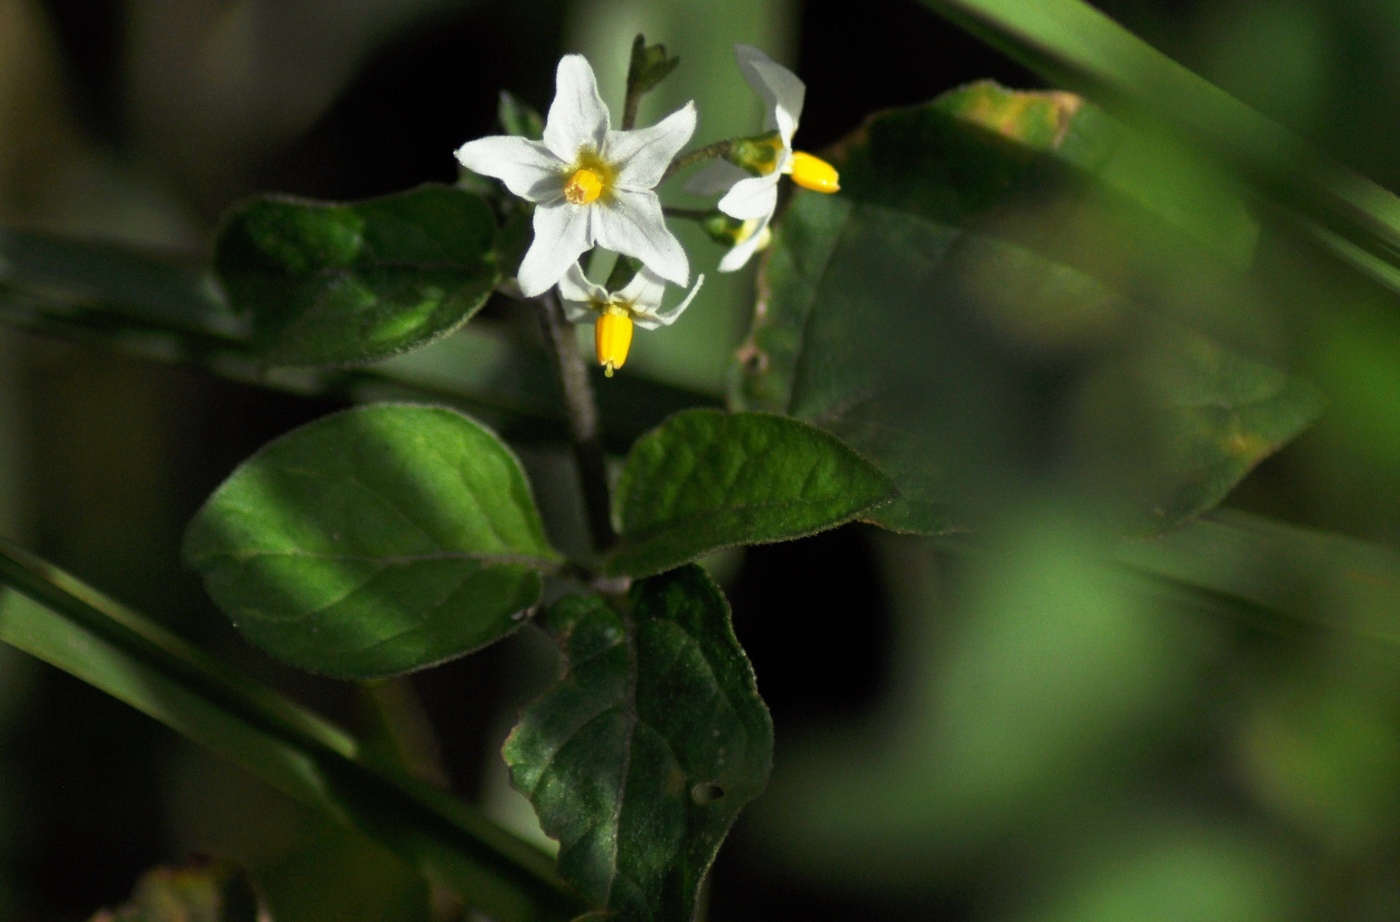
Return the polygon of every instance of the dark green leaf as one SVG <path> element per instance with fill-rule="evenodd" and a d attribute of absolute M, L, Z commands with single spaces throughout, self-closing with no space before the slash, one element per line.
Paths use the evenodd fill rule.
<path fill-rule="evenodd" d="M 541 591 L 541 573 L 556 563 L 517 459 L 491 432 L 464 416 L 444 408 L 384 404 L 352 409 L 317 421 L 278 439 L 238 468 L 202 507 L 185 536 L 184 559 L 203 575 L 208 592 L 249 640 L 276 656 L 305 669 L 339 677 L 360 678 L 409 671 L 474 650 L 514 631 Z"/>
<path fill-rule="evenodd" d="M 839 440 L 816 428 L 784 417 L 755 413 L 727 414 L 707 409 L 679 413 L 637 441 L 627 459 L 614 498 L 621 539 L 605 566 L 610 573 L 643 576 L 658 573 L 723 547 L 793 539 L 833 527 L 892 500 L 898 493 L 887 477 Z"/>
<path fill-rule="evenodd" d="M 559 870 L 589 900 L 616 913 L 621 922 L 688 922 L 694 914 L 697 889 L 738 811 L 764 788 L 771 765 L 773 725 L 755 686 L 752 670 L 731 629 L 727 602 L 701 569 L 691 565 L 637 583 L 618 607 L 597 596 L 565 598 L 551 608 L 546 623 L 568 658 L 568 670 L 559 683 L 528 708 L 502 750 L 516 786 L 532 800 L 545 830 L 560 841 Z"/>
<path fill-rule="evenodd" d="M 1310 423 L 1320 408 L 1316 393 L 1260 361 L 1236 354 L 1184 327 L 1185 318 L 1217 330 L 1227 312 L 1254 317 L 1251 310 L 1200 307 L 1205 301 L 1241 296 L 1234 272 L 1252 240 L 1253 226 L 1242 212 L 1220 205 L 1172 209 L 1179 196 L 1143 188 L 1138 167 L 1124 162 L 1131 138 L 1097 110 L 1065 93 L 1014 93 L 984 82 L 955 91 L 929 104 L 880 114 L 838 149 L 843 191 L 834 197 L 798 192 L 782 220 L 766 270 L 767 292 L 731 396 L 738 407 L 790 414 L 835 434 L 894 479 L 902 496 L 872 516 L 892 529 L 930 533 L 964 528 L 1012 485 L 1058 476 L 1122 502 L 1128 531 L 1164 529 L 1220 501 L 1251 467 Z M 1137 304 L 1120 294 L 1125 289 L 1154 291 L 1154 304 Z M 1197 287 L 1185 292 L 1163 281 L 1189 272 Z"/>
<path fill-rule="evenodd" d="M 424 186 L 408 192 L 353 204 L 329 204 L 282 198 L 257 199 L 239 206 L 227 217 L 217 242 L 216 265 L 234 307 L 252 315 L 255 342 L 267 363 L 286 365 L 332 365 L 368 362 L 426 344 L 459 326 L 484 304 L 499 277 L 493 260 L 494 218 L 485 201 L 469 192 L 442 186 Z"/>
<path fill-rule="evenodd" d="M 129 902 L 115 911 L 103 911 L 94 916 L 92 922 L 268 922 L 270 918 L 248 873 L 240 867 L 226 860 L 197 859 L 179 868 L 157 868 L 144 875 L 138 883 Z"/>
<path fill-rule="evenodd" d="M 1157 449 L 1150 456 L 1155 465 L 1145 470 L 1151 479 L 1140 492 L 1155 501 L 1129 528 L 1157 534 L 1216 506 L 1255 465 L 1314 421 L 1324 403 L 1316 389 L 1271 367 L 1250 360 L 1179 331 L 1174 331 L 1132 373 L 1134 380 L 1146 380 L 1149 401 L 1162 412 L 1156 429 Z"/>

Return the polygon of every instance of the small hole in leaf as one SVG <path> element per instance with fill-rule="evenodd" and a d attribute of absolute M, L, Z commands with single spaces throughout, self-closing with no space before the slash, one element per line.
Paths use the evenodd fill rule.
<path fill-rule="evenodd" d="M 713 782 L 701 782 L 693 786 L 691 790 L 692 800 L 698 805 L 707 805 L 715 802 L 725 797 L 725 792 L 722 786 Z"/>

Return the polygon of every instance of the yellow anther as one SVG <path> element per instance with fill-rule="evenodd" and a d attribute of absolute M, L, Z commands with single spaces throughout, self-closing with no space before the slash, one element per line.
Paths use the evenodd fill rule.
<path fill-rule="evenodd" d="M 584 205 L 596 201 L 603 193 L 605 186 L 604 178 L 599 172 L 585 167 L 577 170 L 571 175 L 565 185 L 564 194 L 567 201 L 576 205 Z"/>
<path fill-rule="evenodd" d="M 632 319 L 624 309 L 611 306 L 601 313 L 595 324 L 595 343 L 598 362 L 603 365 L 606 376 L 611 377 L 615 369 L 622 367 L 626 360 L 632 338 L 634 325 Z"/>
<path fill-rule="evenodd" d="M 800 151 L 794 151 L 791 160 L 791 174 L 793 181 L 804 188 L 823 193 L 833 193 L 839 191 L 839 175 L 836 169 L 825 161 L 813 155 Z"/>

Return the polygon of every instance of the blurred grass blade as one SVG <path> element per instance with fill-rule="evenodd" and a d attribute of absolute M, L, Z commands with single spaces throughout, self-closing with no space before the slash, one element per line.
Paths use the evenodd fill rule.
<path fill-rule="evenodd" d="M 27 652 L 108 693 L 227 758 L 310 807 L 388 847 L 435 880 L 454 888 L 466 901 L 501 922 L 541 922 L 571 918 L 580 910 L 556 875 L 552 860 L 486 821 L 468 806 L 387 766 L 372 766 L 360 755 L 354 738 L 286 699 L 217 663 L 156 625 L 22 551 L 0 543 L 0 581 L 13 588 L 0 598 L 0 640 Z"/>
<path fill-rule="evenodd" d="M 70 314 L 82 314 L 91 306 L 126 320 L 218 339 L 235 339 L 246 336 L 245 328 L 227 307 L 210 273 L 198 269 L 193 259 L 185 266 L 170 257 L 163 258 L 123 247 L 0 228 L 0 283 L 24 288 L 72 305 Z"/>
<path fill-rule="evenodd" d="M 1266 117 L 1159 52 L 1081 0 L 919 0 L 924 4 L 1060 87 L 1078 92 L 1130 121 L 1145 115 L 1170 125 L 1242 172 L 1264 198 L 1278 205 L 1309 232 L 1324 235 L 1330 250 L 1366 274 L 1400 293 L 1400 275 L 1377 272 L 1375 262 L 1400 268 L 1400 198 L 1324 155 Z"/>
<path fill-rule="evenodd" d="M 545 352 L 488 324 L 473 324 L 427 348 L 358 369 L 269 368 L 254 352 L 247 323 L 229 308 L 213 275 L 190 260 L 126 247 L 0 228 L 0 323 L 45 335 L 100 345 L 155 360 L 198 365 L 224 378 L 309 396 L 325 396 L 355 402 L 390 399 L 447 404 L 478 416 L 493 427 L 561 435 L 564 428 L 557 383 Z M 718 405 L 718 398 L 628 375 L 599 390 L 609 447 L 621 453 L 640 435 L 677 410 L 698 405 Z"/>
<path fill-rule="evenodd" d="M 1150 541 L 1122 545 L 1116 559 L 1142 574 L 1227 601 L 1302 622 L 1400 644 L 1400 551 L 1347 537 L 1292 526 L 1233 510 L 1217 510 L 1171 533 Z"/>

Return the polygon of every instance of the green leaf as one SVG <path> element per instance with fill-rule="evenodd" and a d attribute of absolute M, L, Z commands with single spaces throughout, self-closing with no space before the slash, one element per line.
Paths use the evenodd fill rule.
<path fill-rule="evenodd" d="M 131 900 L 114 912 L 102 910 L 90 922 L 270 922 L 270 916 L 246 870 L 226 860 L 197 859 L 179 868 L 157 868 L 143 875 L 133 892 Z"/>
<path fill-rule="evenodd" d="M 613 501 L 621 539 L 606 564 L 607 573 L 644 576 L 664 571 L 724 547 L 789 540 L 839 525 L 892 500 L 898 493 L 889 479 L 839 440 L 814 427 L 783 417 L 757 413 L 727 414 L 709 409 L 680 412 L 637 441 L 626 461 Z"/>
<path fill-rule="evenodd" d="M 210 595 L 252 643 L 303 669 L 344 678 L 362 678 L 406 672 L 472 651 L 513 632 L 540 595 L 542 574 L 556 564 L 517 458 L 492 433 L 466 417 L 446 408 L 385 404 L 357 408 L 326 417 L 278 439 L 246 462 L 212 495 L 190 525 L 182 548 L 187 563 L 202 574 Z"/>
<path fill-rule="evenodd" d="M 502 750 L 516 786 L 532 800 L 545 831 L 560 841 L 559 872 L 589 900 L 616 913 L 621 921 L 686 922 L 693 917 L 697 890 L 737 812 L 764 788 L 771 766 L 773 725 L 758 694 L 751 668 L 731 629 L 727 602 L 701 569 L 690 565 L 635 584 L 626 600 L 613 604 L 597 596 L 565 598 L 552 607 L 545 622 L 569 661 L 561 681 L 527 709 Z"/>
<path fill-rule="evenodd" d="M 260 198 L 239 206 L 227 216 L 216 246 L 216 266 L 234 307 L 252 315 L 255 346 L 270 365 L 336 365 L 368 362 L 427 344 L 459 326 L 485 303 L 499 277 L 491 254 L 496 226 L 490 208 L 480 197 L 458 189 L 429 185 L 403 193 L 352 204 L 328 204 L 284 198 Z"/>
<path fill-rule="evenodd" d="M 1128 532 L 1165 529 L 1220 501 L 1246 471 L 1313 421 L 1321 404 L 1315 392 L 1258 359 L 1237 354 L 1187 328 L 1181 320 L 1199 320 L 1210 329 L 1230 327 L 1221 308 L 1199 308 L 1206 300 L 1243 298 L 1234 271 L 1252 241 L 1253 225 L 1240 211 L 1172 208 L 1171 199 L 1135 181 L 1141 170 L 1122 161 L 1127 135 L 1105 115 L 1068 93 L 1015 93 L 985 82 L 953 91 L 928 104 L 880 114 L 837 149 L 843 191 L 834 197 L 799 191 L 784 216 L 766 267 L 766 292 L 730 398 L 737 407 L 788 414 L 831 431 L 895 481 L 901 497 L 872 516 L 892 529 L 934 534 L 967 527 L 1011 483 L 1065 475 L 1121 502 Z M 1184 274 L 1186 262 L 1199 289 L 1178 292 L 1162 280 Z M 1134 304 L 1121 290 L 1154 291 L 1153 305 Z"/>
<path fill-rule="evenodd" d="M 0 594 L 0 641 L 33 655 L 125 703 L 245 769 L 327 819 L 367 836 L 436 880 L 444 881 L 473 905 L 500 922 L 563 922 L 581 909 L 556 873 L 552 859 L 497 827 L 457 797 L 405 775 L 398 767 L 375 762 L 353 737 L 270 688 L 256 682 L 56 568 L 0 541 L 0 582 L 14 589 Z"/>

